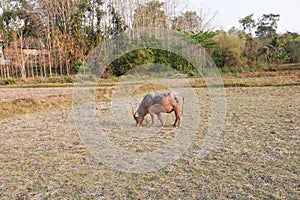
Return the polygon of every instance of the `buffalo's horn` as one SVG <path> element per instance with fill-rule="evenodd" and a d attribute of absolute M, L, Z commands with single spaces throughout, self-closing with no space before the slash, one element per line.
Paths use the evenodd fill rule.
<path fill-rule="evenodd" d="M 131 105 L 132 109 L 132 115 L 135 116 L 133 105 Z"/>

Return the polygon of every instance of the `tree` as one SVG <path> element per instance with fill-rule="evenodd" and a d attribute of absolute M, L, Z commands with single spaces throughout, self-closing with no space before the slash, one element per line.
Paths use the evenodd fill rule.
<path fill-rule="evenodd" d="M 111 35 L 115 35 L 125 31 L 127 27 L 126 23 L 125 22 L 119 14 L 112 5 L 110 5 L 108 6 L 111 17 L 111 22 L 112 26 L 110 32 Z"/>
<path fill-rule="evenodd" d="M 280 45 L 284 50 L 284 54 L 282 60 L 283 63 L 296 63 L 300 62 L 300 35 L 297 33 L 288 32 L 282 35 L 278 38 L 278 42 Z"/>
<path fill-rule="evenodd" d="M 166 20 L 167 18 L 164 10 L 163 9 L 164 3 L 156 0 L 151 0 L 153 1 L 150 1 L 144 5 L 143 4 L 139 4 L 135 11 L 134 18 L 133 26 L 134 28 L 145 27 L 152 27 L 167 28 Z"/>
<path fill-rule="evenodd" d="M 216 37 L 217 33 L 212 31 L 199 31 L 201 32 L 191 33 L 184 33 L 186 37 L 191 39 L 197 43 L 198 43 L 204 48 L 208 50 L 214 47 L 215 47 L 218 42 L 215 39 L 215 35 Z"/>
<path fill-rule="evenodd" d="M 12 64 L 16 67 L 18 72 L 15 72 L 20 74 L 21 78 L 26 78 L 27 74 L 26 75 L 25 56 L 23 50 L 24 46 L 26 42 L 26 37 L 33 36 L 37 36 L 40 24 L 39 21 L 35 16 L 32 11 L 32 6 L 29 2 L 20 0 L 11 0 L 2 2 L 1 7 L 3 9 L 2 14 L 0 18 L 1 22 L 1 32 L 4 33 L 5 39 L 11 43 L 12 50 L 8 52 L 12 59 L 8 58 L 12 61 Z"/>
<path fill-rule="evenodd" d="M 274 14 L 270 13 L 272 14 L 263 14 L 262 18 L 258 21 L 257 25 L 257 29 L 255 33 L 256 33 L 257 37 L 262 38 L 270 38 L 274 35 L 276 34 L 277 27 L 277 23 L 280 19 L 280 15 L 278 14 Z"/>
<path fill-rule="evenodd" d="M 300 61 L 300 35 L 298 33 L 294 33 L 288 32 L 286 34 L 288 39 L 286 40 L 284 45 L 289 56 L 289 58 L 288 62 L 293 63 L 299 63 Z"/>
<path fill-rule="evenodd" d="M 247 65 L 246 61 L 243 57 L 242 54 L 242 50 L 244 47 L 244 42 L 242 38 L 238 37 L 235 35 L 230 35 L 225 32 L 222 31 L 218 33 L 219 47 L 216 48 L 216 52 L 212 54 L 215 56 L 219 56 L 217 58 L 219 64 L 223 64 L 223 66 L 217 66 L 220 67 L 228 67 L 239 68 L 246 67 Z"/>
<path fill-rule="evenodd" d="M 195 11 L 186 11 L 185 13 L 179 16 L 174 18 L 172 25 L 172 29 L 179 30 L 186 32 L 195 32 L 199 30 L 200 30 L 201 23 L 201 19 L 197 14 Z"/>
<path fill-rule="evenodd" d="M 239 22 L 242 26 L 244 31 L 248 30 L 248 34 L 251 34 L 252 33 L 252 29 L 256 27 L 256 23 L 254 19 L 253 18 L 253 14 L 254 16 L 253 12 L 252 14 L 246 16 L 246 17 L 239 19 Z"/>

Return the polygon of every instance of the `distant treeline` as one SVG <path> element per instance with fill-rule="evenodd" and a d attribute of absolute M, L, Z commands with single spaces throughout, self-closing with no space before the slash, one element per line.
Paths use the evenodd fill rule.
<path fill-rule="evenodd" d="M 211 29 L 214 16 L 205 15 L 204 12 L 186 11 L 180 14 L 176 11 L 180 5 L 176 5 L 173 0 L 166 0 L 162 2 L 154 0 L 150 1 L 124 0 L 118 1 L 94 0 L 6 0 L 0 3 L 0 32 L 3 37 L 5 57 L 7 61 L 5 65 L 0 66 L 1 79 L 36 77 L 48 77 L 59 75 L 69 75 L 76 74 L 88 54 L 106 39 L 130 29 L 134 29 L 142 27 L 157 27 L 179 31 L 186 37 L 191 39 L 200 44 L 207 50 L 218 67 L 222 69 L 241 68 L 254 69 L 289 63 L 300 63 L 300 37 L 298 33 L 287 32 L 283 34 L 277 34 L 277 22 L 281 19 L 279 14 L 265 14 L 258 20 L 253 20 L 253 14 L 240 18 L 239 22 L 242 28 L 238 29 L 234 27 L 227 32 L 219 30 L 213 31 Z M 160 63 L 170 66 L 183 73 L 192 73 L 192 69 L 188 61 L 162 50 L 154 49 L 143 49 L 126 54 L 112 63 L 107 69 L 106 76 L 116 76 L 121 75 L 134 66 L 153 62 Z"/>

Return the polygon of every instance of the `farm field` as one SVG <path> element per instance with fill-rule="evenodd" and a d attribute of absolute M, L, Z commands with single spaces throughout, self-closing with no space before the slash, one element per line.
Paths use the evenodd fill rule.
<path fill-rule="evenodd" d="M 202 87 L 193 88 L 195 92 L 203 97 L 198 102 L 201 113 L 199 130 L 190 148 L 176 161 L 157 171 L 137 174 L 118 171 L 107 166 L 93 157 L 79 137 L 74 121 L 71 105 L 73 91 L 69 88 L 58 89 L 56 95 L 50 94 L 45 90 L 38 88 L 26 99 L 16 99 L 22 89 L 10 88 L 8 98 L 4 101 L 5 97 L 1 95 L 0 140 L 0 199 L 7 199 L 229 199 L 300 199 L 300 85 L 288 84 L 284 78 L 281 86 L 251 87 L 226 87 L 226 117 L 222 133 L 218 139 L 217 143 L 209 154 L 202 158 L 197 158 L 206 132 L 208 128 L 210 116 L 210 107 L 207 89 Z M 108 110 L 111 88 L 104 88 L 102 90 L 103 98 L 99 99 L 99 114 Z M 133 143 L 128 147 L 134 151 L 138 148 L 138 144 Z M 260 83 L 265 80 L 257 78 L 254 83 Z M 183 121 L 189 120 L 189 116 L 183 115 Z M 172 138 L 172 133 L 167 130 L 166 135 Z M 124 145 L 125 139 L 119 144 Z M 133 118 L 130 126 L 134 125 Z M 6 90 L 2 88 L 1 93 Z"/>

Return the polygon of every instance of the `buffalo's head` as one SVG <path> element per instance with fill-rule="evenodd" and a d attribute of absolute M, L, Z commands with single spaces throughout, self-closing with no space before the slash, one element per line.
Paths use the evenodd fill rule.
<path fill-rule="evenodd" d="M 142 122 L 143 122 L 144 118 L 142 115 L 137 112 L 134 112 L 134 110 L 132 106 L 132 110 L 133 118 L 134 118 L 136 122 L 136 126 L 139 126 L 137 127 L 141 126 Z"/>
<path fill-rule="evenodd" d="M 141 126 L 142 123 L 144 119 L 144 117 L 142 117 L 139 113 L 135 112 L 133 116 L 136 122 L 136 126 L 139 126 L 137 127 Z"/>

